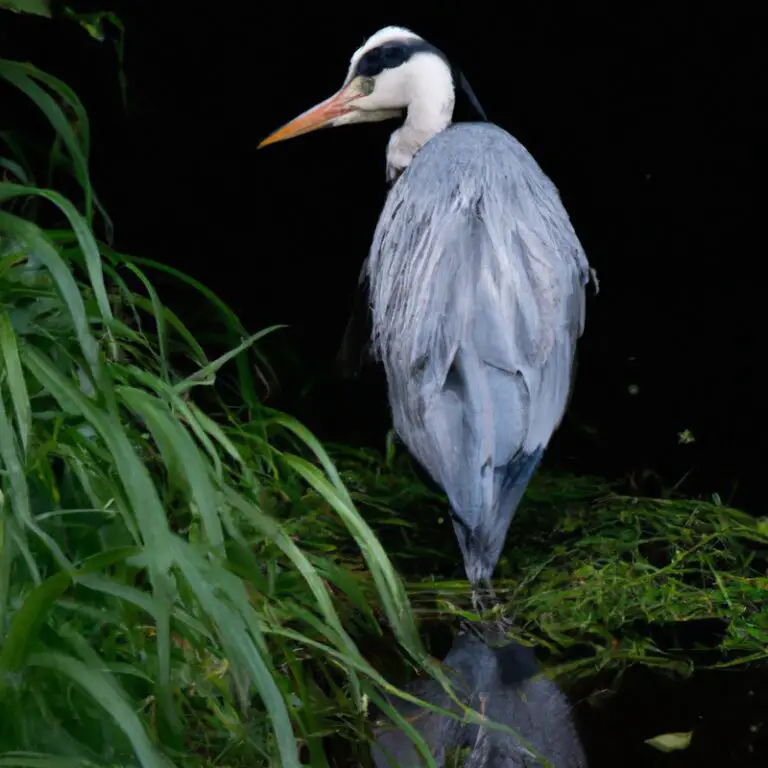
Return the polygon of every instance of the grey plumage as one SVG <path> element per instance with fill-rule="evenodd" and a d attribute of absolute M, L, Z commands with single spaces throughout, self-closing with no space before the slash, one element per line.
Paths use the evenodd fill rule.
<path fill-rule="evenodd" d="M 510 135 L 493 124 L 454 124 L 426 142 L 392 188 L 382 212 L 364 273 L 369 285 L 373 327 L 372 350 L 385 367 L 395 428 L 408 448 L 446 493 L 455 515 L 454 522 L 470 582 L 489 581 L 500 555 L 511 520 L 547 443 L 562 419 L 570 391 L 576 341 L 584 329 L 585 289 L 590 274 L 588 262 L 556 189 L 526 149 Z"/>
<path fill-rule="evenodd" d="M 272 133 L 260 147 L 320 128 L 385 120 L 404 114 L 404 123 L 391 135 L 387 148 L 387 179 L 395 180 L 380 218 L 364 273 L 370 290 L 372 351 L 384 364 L 395 427 L 410 451 L 448 495 L 468 577 L 474 586 L 491 579 L 517 506 L 566 407 L 571 387 L 576 341 L 584 328 L 585 288 L 590 276 L 589 265 L 556 189 L 524 147 L 504 130 L 488 123 L 451 124 L 458 86 L 483 113 L 469 86 L 443 54 L 412 31 L 399 27 L 386 27 L 373 34 L 353 55 L 341 90 Z M 368 319 L 368 313 L 357 312 L 342 345 L 348 356 Z"/>
<path fill-rule="evenodd" d="M 468 753 L 461 764 L 466 768 L 532 768 L 543 764 L 532 752 L 530 746 L 557 768 L 584 768 L 587 763 L 571 714 L 567 699 L 551 680 L 537 675 L 535 658 L 531 650 L 513 642 L 498 648 L 489 647 L 483 640 L 470 632 L 459 637 L 444 663 L 450 670 L 458 698 L 493 722 L 508 726 L 524 740 L 504 733 L 433 713 L 401 700 L 391 702 L 417 729 L 427 744 L 438 766 L 445 766 L 451 750 L 464 750 Z M 405 733 L 388 724 L 378 728 L 372 756 L 375 768 L 411 768 L 425 764 L 414 744 Z M 435 680 L 421 680 L 407 687 L 409 692 L 442 708 L 458 712 L 456 706 Z"/>

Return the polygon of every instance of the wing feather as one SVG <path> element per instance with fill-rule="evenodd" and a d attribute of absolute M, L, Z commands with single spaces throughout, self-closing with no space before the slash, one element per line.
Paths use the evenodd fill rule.
<path fill-rule="evenodd" d="M 524 148 L 506 132 L 487 124 L 466 124 L 450 128 L 427 143 L 392 189 L 379 222 L 366 268 L 370 291 L 374 353 L 385 365 L 394 424 L 405 444 L 447 494 L 457 519 L 457 532 L 470 579 L 489 578 L 497 562 L 511 519 L 546 445 L 563 417 L 571 386 L 575 347 L 584 325 L 584 288 L 589 278 L 588 263 L 555 187 Z"/>

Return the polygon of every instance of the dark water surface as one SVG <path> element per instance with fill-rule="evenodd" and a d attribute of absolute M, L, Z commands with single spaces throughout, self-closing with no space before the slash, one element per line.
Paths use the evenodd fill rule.
<path fill-rule="evenodd" d="M 595 705 L 585 698 L 572 697 L 580 733 L 591 768 L 665 766 L 679 768 L 697 768 L 707 766 L 743 766 L 749 768 L 768 765 L 768 666 L 764 665 L 730 671 L 698 671 L 688 680 L 638 667 L 629 669 L 623 676 L 615 694 L 601 693 L 614 683 L 606 679 L 606 688 L 601 688 L 599 680 L 589 682 Z M 691 731 L 694 735 L 687 750 L 664 754 L 645 744 L 645 740 L 662 734 Z"/>

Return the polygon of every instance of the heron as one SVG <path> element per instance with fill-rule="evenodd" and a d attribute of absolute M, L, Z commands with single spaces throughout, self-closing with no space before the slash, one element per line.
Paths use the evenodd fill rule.
<path fill-rule="evenodd" d="M 473 708 L 478 707 L 486 719 L 509 727 L 516 735 L 484 728 L 443 714 L 447 710 L 457 710 L 451 698 L 436 680 L 420 678 L 406 686 L 409 693 L 440 708 L 443 712 L 425 711 L 418 705 L 391 696 L 389 704 L 420 733 L 439 766 L 458 765 L 448 757 L 451 752 L 464 752 L 463 768 L 522 768 L 542 765 L 531 748 L 558 768 L 586 768 L 586 757 L 567 698 L 553 681 L 542 675 L 533 650 L 513 641 L 500 646 L 486 644 L 470 631 L 458 636 L 454 645 L 443 661 L 458 697 Z M 409 736 L 382 718 L 383 724 L 374 728 L 373 761 L 375 768 L 420 766 L 424 764 Z"/>
<path fill-rule="evenodd" d="M 390 186 L 361 275 L 370 312 L 370 353 L 384 367 L 394 428 L 406 447 L 446 495 L 473 599 L 479 603 L 480 588 L 489 589 L 513 518 L 531 478 L 568 407 L 574 376 L 576 345 L 585 328 L 585 290 L 592 277 L 590 265 L 556 187 L 524 146 L 504 129 L 488 121 L 467 80 L 440 50 L 409 29 L 389 25 L 375 33 L 353 54 L 344 84 L 335 94 L 288 122 L 260 143 L 262 147 L 319 129 L 405 117 L 387 144 L 386 178 Z M 465 93 L 481 119 L 474 122 L 453 123 L 457 91 Z"/>

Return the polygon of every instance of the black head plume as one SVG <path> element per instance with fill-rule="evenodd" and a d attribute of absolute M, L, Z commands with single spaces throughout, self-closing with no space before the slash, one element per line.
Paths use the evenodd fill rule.
<path fill-rule="evenodd" d="M 459 90 L 464 93 L 472 107 L 482 121 L 487 122 L 488 118 L 486 113 L 475 94 L 470 84 L 462 72 L 456 68 L 452 67 L 454 82 Z"/>

